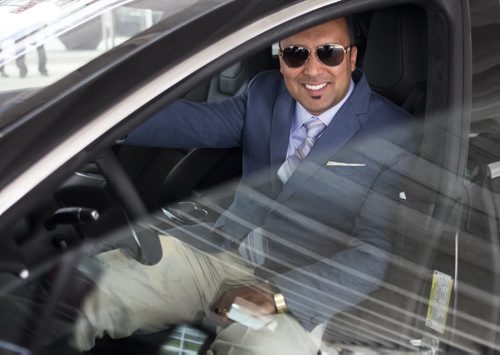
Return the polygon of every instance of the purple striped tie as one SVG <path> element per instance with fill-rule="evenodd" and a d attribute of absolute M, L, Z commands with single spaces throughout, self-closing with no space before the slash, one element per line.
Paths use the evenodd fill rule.
<path fill-rule="evenodd" d="M 324 129 L 326 127 L 324 123 L 320 121 L 317 117 L 313 117 L 303 124 L 306 129 L 306 137 L 304 140 L 291 156 L 289 156 L 279 169 L 277 174 L 281 181 L 285 184 L 296 169 L 302 160 L 308 155 L 316 141 L 318 136 Z"/>

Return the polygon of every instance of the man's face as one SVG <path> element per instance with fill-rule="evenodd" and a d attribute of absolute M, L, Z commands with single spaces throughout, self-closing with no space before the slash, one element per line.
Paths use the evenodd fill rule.
<path fill-rule="evenodd" d="M 320 25 L 283 39 L 280 43 L 281 49 L 294 45 L 299 45 L 307 48 L 311 51 L 309 59 L 304 65 L 298 68 L 289 68 L 280 55 L 280 70 L 284 77 L 286 87 L 295 100 L 302 104 L 307 111 L 316 116 L 328 110 L 342 100 L 347 93 L 349 86 L 352 71 L 354 71 L 357 53 L 356 47 L 352 47 L 345 55 L 343 61 L 337 66 L 332 67 L 321 63 L 313 52 L 318 46 L 326 44 L 340 44 L 344 47 L 350 46 L 346 19 L 340 18 Z"/>

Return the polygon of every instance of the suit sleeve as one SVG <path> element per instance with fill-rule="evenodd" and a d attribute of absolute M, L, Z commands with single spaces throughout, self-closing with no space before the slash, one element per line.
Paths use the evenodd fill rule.
<path fill-rule="evenodd" d="M 131 132 L 125 140 L 125 144 L 169 148 L 188 148 L 199 147 L 222 148 L 237 147 L 241 145 L 242 128 L 244 122 L 246 102 L 246 93 L 220 102 L 208 103 L 199 103 L 182 100 L 177 101 L 158 112 L 154 116 Z"/>

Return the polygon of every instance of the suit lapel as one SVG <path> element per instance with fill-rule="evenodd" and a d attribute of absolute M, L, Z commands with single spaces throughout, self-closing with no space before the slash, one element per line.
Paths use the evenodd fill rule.
<path fill-rule="evenodd" d="M 337 152 L 360 130 L 360 124 L 352 105 L 347 101 L 337 113 L 329 125 L 318 140 L 307 157 L 299 166 L 296 172 L 290 178 L 277 198 L 275 202 L 282 203 L 286 200 L 312 176 Z"/>
<path fill-rule="evenodd" d="M 284 160 L 288 146 L 290 131 L 294 116 L 295 106 L 295 102 L 291 96 L 284 90 L 277 101 L 273 111 L 271 126 L 271 136 L 270 140 L 271 144 L 270 149 L 270 159 L 272 164 Z"/>
<path fill-rule="evenodd" d="M 290 131 L 295 112 L 295 102 L 286 90 L 283 89 L 274 107 L 271 125 L 270 150 L 271 174 L 276 175 L 277 170 L 284 161 L 285 159 L 289 141 Z M 281 190 L 281 182 L 274 175 L 271 179 L 273 185 L 272 187 L 273 191 L 277 192 Z"/>

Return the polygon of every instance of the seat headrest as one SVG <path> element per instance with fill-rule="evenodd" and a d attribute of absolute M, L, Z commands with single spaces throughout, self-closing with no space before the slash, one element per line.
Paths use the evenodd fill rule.
<path fill-rule="evenodd" d="M 244 70 L 243 65 L 241 61 L 235 63 L 221 72 L 219 76 L 219 89 L 221 93 L 231 96 L 237 93 L 240 88 L 245 82 L 248 78 Z"/>
<path fill-rule="evenodd" d="M 221 72 L 219 75 L 219 89 L 220 93 L 228 96 L 232 96 L 238 93 L 241 89 L 248 81 L 252 77 L 260 71 L 268 69 L 271 67 L 271 62 L 272 58 L 270 49 L 267 48 L 246 59 L 235 63 Z"/>
<path fill-rule="evenodd" d="M 427 57 L 425 13 L 422 9 L 416 6 L 399 6 L 393 8 L 378 10 L 373 13 L 368 34 L 365 54 L 363 61 L 363 69 L 372 88 L 377 92 L 388 98 L 400 106 L 410 93 L 415 85 L 426 81 L 426 63 Z"/>

